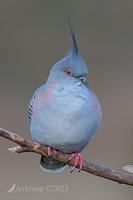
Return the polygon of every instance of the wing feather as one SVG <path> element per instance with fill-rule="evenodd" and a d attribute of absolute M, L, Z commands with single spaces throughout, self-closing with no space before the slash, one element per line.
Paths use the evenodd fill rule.
<path fill-rule="evenodd" d="M 33 95 L 30 101 L 28 108 L 28 112 L 29 122 L 31 123 L 32 116 L 33 108 L 34 101 L 36 97 L 36 95 L 43 86 L 44 88 L 44 85 L 43 85 L 37 89 Z"/>
<path fill-rule="evenodd" d="M 33 105 L 35 98 L 36 94 L 35 96 L 36 92 L 35 92 L 32 97 L 29 104 L 28 109 L 28 113 L 29 121 L 31 124 L 31 119 L 33 107 Z"/>

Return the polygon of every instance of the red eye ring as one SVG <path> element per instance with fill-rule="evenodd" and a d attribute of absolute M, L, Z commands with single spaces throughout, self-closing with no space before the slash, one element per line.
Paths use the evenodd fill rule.
<path fill-rule="evenodd" d="M 72 76 L 73 76 L 73 75 L 70 69 L 68 69 L 70 68 L 66 69 L 66 71 L 65 71 L 67 75 Z"/>

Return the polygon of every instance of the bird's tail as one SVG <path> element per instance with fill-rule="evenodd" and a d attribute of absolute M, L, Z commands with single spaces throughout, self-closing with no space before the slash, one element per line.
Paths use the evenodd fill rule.
<path fill-rule="evenodd" d="M 48 157 L 42 156 L 41 155 L 40 165 L 41 169 L 46 172 L 54 172 L 52 173 L 60 172 L 64 170 L 66 166 L 66 164 L 64 164 L 64 163 L 52 160 L 51 161 Z"/>

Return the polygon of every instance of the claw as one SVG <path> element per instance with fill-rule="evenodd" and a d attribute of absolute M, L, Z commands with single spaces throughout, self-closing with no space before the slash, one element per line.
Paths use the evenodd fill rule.
<path fill-rule="evenodd" d="M 83 160 L 81 156 L 78 152 L 71 154 L 69 158 L 68 163 L 69 163 L 72 158 L 75 157 L 75 162 L 73 167 L 72 168 L 71 172 L 73 172 L 76 167 L 78 163 L 78 161 L 80 161 L 80 165 L 78 173 L 79 172 L 80 172 L 82 168 L 83 162 Z"/>
<path fill-rule="evenodd" d="M 51 161 L 51 148 L 52 147 L 48 146 L 48 156 Z M 57 157 L 58 159 L 58 154 L 56 150 L 54 148 L 53 150 Z"/>
<path fill-rule="evenodd" d="M 56 150 L 54 148 L 53 150 L 57 157 L 58 159 L 58 154 Z"/>
<path fill-rule="evenodd" d="M 48 156 L 51 161 L 51 147 L 48 146 Z"/>
<path fill-rule="evenodd" d="M 80 166 L 78 173 L 79 172 L 80 172 L 82 168 L 83 164 L 83 160 L 81 156 L 79 154 Z"/>

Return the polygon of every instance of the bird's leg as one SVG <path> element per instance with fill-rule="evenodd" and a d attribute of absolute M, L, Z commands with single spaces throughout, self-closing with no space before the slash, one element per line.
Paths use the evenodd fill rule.
<path fill-rule="evenodd" d="M 80 161 L 80 165 L 78 173 L 79 172 L 80 172 L 82 168 L 83 162 L 83 160 L 81 156 L 78 152 L 71 154 L 69 158 L 68 163 L 74 156 L 75 158 L 75 162 L 73 167 L 72 168 L 71 172 L 73 172 L 78 163 L 78 161 Z"/>
<path fill-rule="evenodd" d="M 47 149 L 48 147 L 48 156 L 51 161 L 51 147 L 48 146 Z"/>
<path fill-rule="evenodd" d="M 83 164 L 83 159 L 80 155 L 79 157 L 80 161 L 80 167 L 78 172 L 80 172 L 82 168 Z"/>
<path fill-rule="evenodd" d="M 51 161 L 51 147 L 50 146 L 46 147 L 48 148 L 48 156 Z M 52 148 L 57 157 L 58 159 L 58 154 L 56 150 Z"/>
<path fill-rule="evenodd" d="M 51 161 L 51 147 L 50 146 L 46 147 L 48 148 L 48 156 Z M 58 155 L 57 150 L 56 150 L 52 148 L 57 157 L 58 159 Z M 38 143 L 39 144 L 37 141 L 34 141 L 34 143 Z"/>
<path fill-rule="evenodd" d="M 58 159 L 58 154 L 56 150 L 54 148 L 53 150 L 57 157 Z"/>

